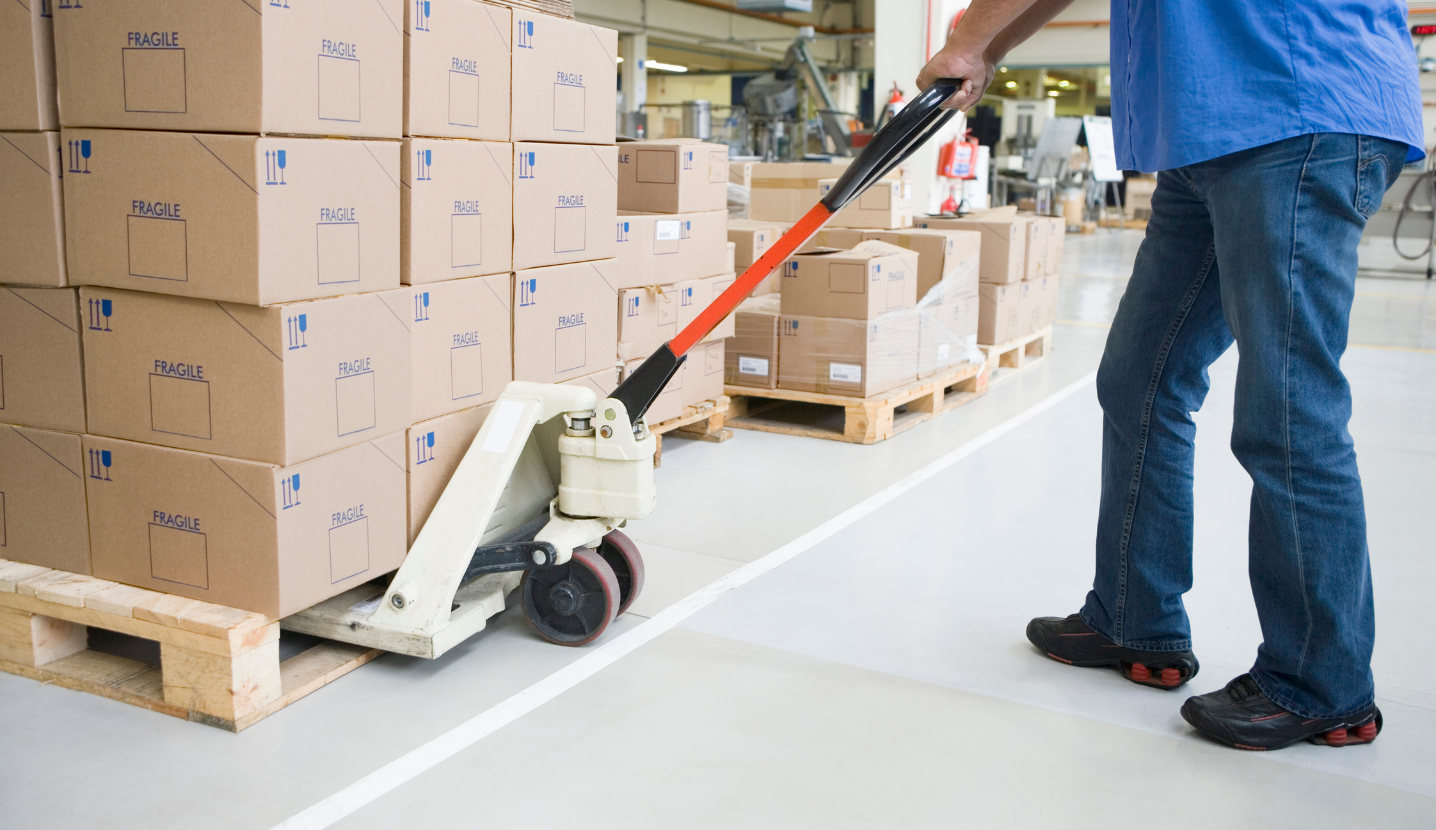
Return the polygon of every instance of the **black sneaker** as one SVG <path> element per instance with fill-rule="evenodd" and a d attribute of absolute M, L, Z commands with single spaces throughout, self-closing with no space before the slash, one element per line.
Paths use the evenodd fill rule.
<path fill-rule="evenodd" d="M 1093 630 L 1075 614 L 1066 618 L 1046 617 L 1034 618 L 1026 629 L 1027 638 L 1049 657 L 1060 662 L 1079 667 L 1110 667 L 1118 669 L 1125 677 L 1135 683 L 1166 689 L 1174 689 L 1186 683 L 1198 673 L 1199 663 L 1191 650 L 1167 652 L 1131 649 L 1119 646 Z"/>
<path fill-rule="evenodd" d="M 1307 719 L 1283 709 L 1268 698 L 1255 683 L 1249 673 L 1230 681 L 1224 689 L 1189 698 L 1181 708 L 1182 717 L 1205 736 L 1238 749 L 1260 751 L 1279 749 L 1304 739 L 1313 743 L 1338 747 L 1372 742 L 1382 729 L 1382 714 L 1375 704 L 1353 716 L 1333 719 Z"/>

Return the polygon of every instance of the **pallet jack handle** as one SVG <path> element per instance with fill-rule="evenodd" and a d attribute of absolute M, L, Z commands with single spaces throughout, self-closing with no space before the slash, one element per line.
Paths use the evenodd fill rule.
<path fill-rule="evenodd" d="M 949 121 L 956 112 L 940 105 L 960 89 L 961 79 L 940 79 L 926 89 L 877 132 L 861 154 L 849 165 L 829 192 L 730 286 L 673 339 L 651 355 L 617 387 L 611 397 L 624 405 L 633 423 L 637 423 L 686 359 L 688 351 L 710 334 L 755 288 L 840 211 L 905 160 Z"/>

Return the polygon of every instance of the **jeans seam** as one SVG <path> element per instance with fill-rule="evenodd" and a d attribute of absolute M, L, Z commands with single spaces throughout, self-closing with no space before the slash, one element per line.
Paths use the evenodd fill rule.
<path fill-rule="evenodd" d="M 1216 259 L 1215 242 L 1209 248 L 1206 258 L 1178 311 L 1159 349 L 1144 402 L 1132 479 L 1124 517 L 1122 538 L 1119 546 L 1120 562 L 1116 616 L 1114 623 L 1114 641 L 1119 645 L 1125 645 L 1125 609 L 1131 532 L 1143 476 L 1147 443 L 1150 432 L 1151 413 L 1170 350 Z"/>
<path fill-rule="evenodd" d="M 1291 430 L 1291 342 L 1294 326 L 1294 273 L 1297 265 L 1298 233 L 1301 197 L 1311 159 L 1315 152 L 1318 138 L 1313 136 L 1297 182 L 1293 212 L 1292 243 L 1288 271 L 1288 322 L 1283 353 L 1283 416 L 1286 480 L 1296 559 L 1306 625 L 1302 648 L 1296 668 L 1297 675 L 1302 676 L 1311 638 L 1313 623 L 1304 564 L 1292 469 Z"/>

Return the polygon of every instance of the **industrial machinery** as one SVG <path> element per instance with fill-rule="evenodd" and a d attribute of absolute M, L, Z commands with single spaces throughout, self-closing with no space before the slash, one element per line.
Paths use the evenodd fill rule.
<path fill-rule="evenodd" d="M 651 355 L 604 400 L 582 387 L 516 382 L 509 384 L 494 406 L 396 574 L 387 586 L 363 585 L 281 621 L 285 629 L 421 657 L 436 658 L 485 627 L 487 619 L 503 610 L 507 594 L 518 587 L 525 615 L 543 637 L 558 644 L 578 645 L 594 641 L 641 593 L 645 572 L 639 551 L 619 529 L 628 521 L 645 518 L 656 506 L 653 465 L 656 443 L 643 416 L 685 360 L 687 354 L 831 217 L 903 161 L 955 114 L 939 107 L 961 83 L 943 79 L 924 92 L 878 133 L 821 201 L 673 340 Z"/>
<path fill-rule="evenodd" d="M 837 155 L 852 156 L 853 139 L 848 120 L 854 115 L 839 110 L 836 99 L 827 82 L 827 74 L 818 63 L 810 45 L 815 36 L 812 27 L 804 27 L 787 51 L 779 70 L 752 78 L 743 89 L 743 103 L 751 132 L 747 154 L 771 159 L 804 157 L 807 141 L 804 92 L 816 100 L 823 134 L 832 139 Z"/>

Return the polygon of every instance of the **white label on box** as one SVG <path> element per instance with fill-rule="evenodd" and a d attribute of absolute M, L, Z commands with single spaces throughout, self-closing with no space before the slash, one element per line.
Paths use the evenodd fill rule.
<path fill-rule="evenodd" d="M 661 220 L 655 222 L 655 241 L 679 241 L 681 224 L 679 220 Z"/>
<path fill-rule="evenodd" d="M 950 350 L 950 344 L 946 343 L 941 343 L 937 349 L 937 360 L 946 360 L 949 358 Z"/>
<path fill-rule="evenodd" d="M 838 363 L 834 362 L 829 366 L 830 382 L 862 383 L 862 365 Z"/>
<path fill-rule="evenodd" d="M 483 431 L 487 432 L 482 448 L 486 452 L 503 453 L 507 451 L 520 422 L 525 406 L 523 402 L 501 399 L 483 426 Z"/>
<path fill-rule="evenodd" d="M 760 358 L 744 356 L 739 356 L 739 370 L 740 374 L 767 376 L 769 375 L 769 360 L 765 358 Z"/>

